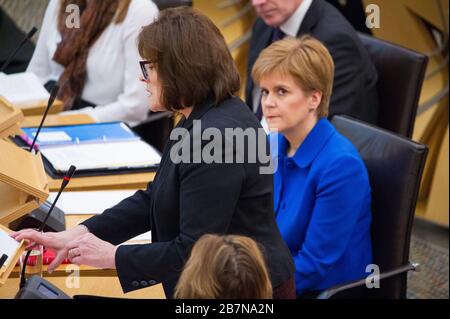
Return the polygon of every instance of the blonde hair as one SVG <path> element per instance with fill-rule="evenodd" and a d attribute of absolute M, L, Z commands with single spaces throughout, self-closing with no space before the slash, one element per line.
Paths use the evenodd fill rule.
<path fill-rule="evenodd" d="M 192 250 L 191 255 L 186 264 L 175 289 L 175 298 L 182 299 L 272 299 L 272 287 L 263 255 L 256 242 L 248 237 L 233 235 L 220 236 L 216 235 L 204 235 L 197 241 Z"/>
<path fill-rule="evenodd" d="M 310 36 L 306 35 L 298 39 L 289 37 L 279 41 L 275 42 L 267 48 L 263 50 L 256 61 L 252 70 L 252 76 L 255 82 L 259 83 L 262 77 L 272 73 L 278 73 L 281 75 L 291 75 L 305 93 L 309 94 L 315 91 L 320 91 L 322 95 L 321 101 L 317 109 L 318 118 L 328 117 L 329 102 L 332 91 L 334 72 L 334 64 L 331 56 L 329 52 L 321 42 Z"/>

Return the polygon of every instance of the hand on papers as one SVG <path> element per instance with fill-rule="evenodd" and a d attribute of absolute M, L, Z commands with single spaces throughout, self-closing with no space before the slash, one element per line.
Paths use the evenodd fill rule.
<path fill-rule="evenodd" d="M 23 239 L 28 241 L 27 249 L 31 249 L 34 245 L 39 244 L 52 249 L 56 251 L 56 256 L 52 263 L 48 267 L 48 272 L 51 273 L 68 257 L 68 253 L 69 249 L 67 248 L 68 244 L 80 237 L 88 232 L 85 227 L 76 227 L 70 230 L 56 233 L 52 232 L 42 233 L 32 229 L 27 229 L 16 232 L 11 233 L 11 237 L 19 241 Z"/>

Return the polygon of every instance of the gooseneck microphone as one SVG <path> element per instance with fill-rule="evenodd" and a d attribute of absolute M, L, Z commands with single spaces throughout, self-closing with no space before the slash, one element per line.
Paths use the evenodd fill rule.
<path fill-rule="evenodd" d="M 54 201 L 53 202 L 45 218 L 41 224 L 38 230 L 40 232 L 42 232 L 50 215 L 54 208 L 61 194 L 62 193 L 72 177 L 74 175 L 76 168 L 75 166 L 71 165 L 64 178 L 61 184 L 61 186 Z M 30 249 L 27 253 L 24 259 L 21 273 L 20 282 L 20 289 L 21 289 L 25 286 L 26 282 L 26 278 L 25 276 L 28 259 L 32 250 Z"/>
<path fill-rule="evenodd" d="M 8 66 L 12 60 L 27 41 L 32 38 L 35 33 L 36 33 L 38 29 L 35 27 L 33 27 L 28 33 L 25 37 L 12 53 L 10 55 L 4 63 L 0 69 L 0 73 L 2 73 Z"/>
<path fill-rule="evenodd" d="M 29 149 L 29 152 L 32 152 L 38 136 L 41 130 L 48 113 L 54 102 L 57 96 L 59 90 L 59 86 L 57 85 L 55 85 L 52 90 L 50 96 L 48 103 L 43 116 L 40 124 L 34 138 L 32 143 Z"/>

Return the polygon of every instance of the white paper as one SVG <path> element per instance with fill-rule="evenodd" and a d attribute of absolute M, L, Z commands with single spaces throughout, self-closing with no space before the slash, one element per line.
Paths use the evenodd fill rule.
<path fill-rule="evenodd" d="M 48 146 L 40 148 L 42 153 L 51 163 L 56 170 L 61 171 L 66 171 L 70 165 L 75 165 L 78 170 L 89 169 L 99 169 L 130 168 L 147 167 L 159 164 L 161 157 L 155 149 L 143 141 L 137 139 L 136 141 L 114 142 L 99 143 L 55 146 Z"/>
<path fill-rule="evenodd" d="M 59 132 L 40 132 L 38 139 L 37 137 L 38 142 L 62 142 L 69 141 L 73 140 L 71 138 L 66 132 L 62 131 L 57 131 Z M 37 135 L 33 132 L 33 136 Z"/>
<path fill-rule="evenodd" d="M 66 215 L 98 215 L 104 212 L 105 210 L 114 206 L 124 199 L 133 195 L 137 190 L 113 190 L 111 191 L 92 191 L 66 192 L 61 194 L 56 206 L 64 211 Z M 149 231 L 130 239 L 127 243 L 139 241 L 151 241 L 151 231 Z M 57 192 L 51 192 L 48 201 L 53 202 L 57 196 Z"/>
<path fill-rule="evenodd" d="M 23 72 L 25 73 L 8 74 L 0 73 L 0 95 L 4 97 L 12 104 L 20 105 L 21 104 L 38 102 L 47 101 L 50 96 L 36 75 L 30 72 Z"/>
<path fill-rule="evenodd" d="M 151 241 L 151 231 L 144 233 L 133 238 L 128 241 L 128 242 L 143 241 Z"/>
<path fill-rule="evenodd" d="M 1 229 L 0 230 L 0 258 L 5 253 L 8 257 L 2 268 L 7 268 L 11 260 L 16 254 L 20 244 L 14 239 L 10 237 L 8 233 Z"/>
<path fill-rule="evenodd" d="M 70 192 L 66 192 L 62 193 L 56 205 L 56 206 L 64 211 L 66 215 L 83 215 L 87 214 L 92 215 L 96 215 L 100 214 L 107 209 L 114 206 L 124 199 L 133 195 L 137 191 L 133 190 L 115 190 L 111 191 L 92 191 Z M 51 192 L 48 201 L 52 202 L 56 199 L 57 192 Z"/>

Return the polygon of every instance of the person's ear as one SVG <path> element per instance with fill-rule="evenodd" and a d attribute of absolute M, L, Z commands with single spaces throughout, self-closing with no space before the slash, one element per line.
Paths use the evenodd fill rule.
<path fill-rule="evenodd" d="M 322 92 L 318 91 L 313 91 L 310 96 L 309 99 L 309 111 L 311 112 L 316 111 L 320 104 L 322 99 Z"/>

